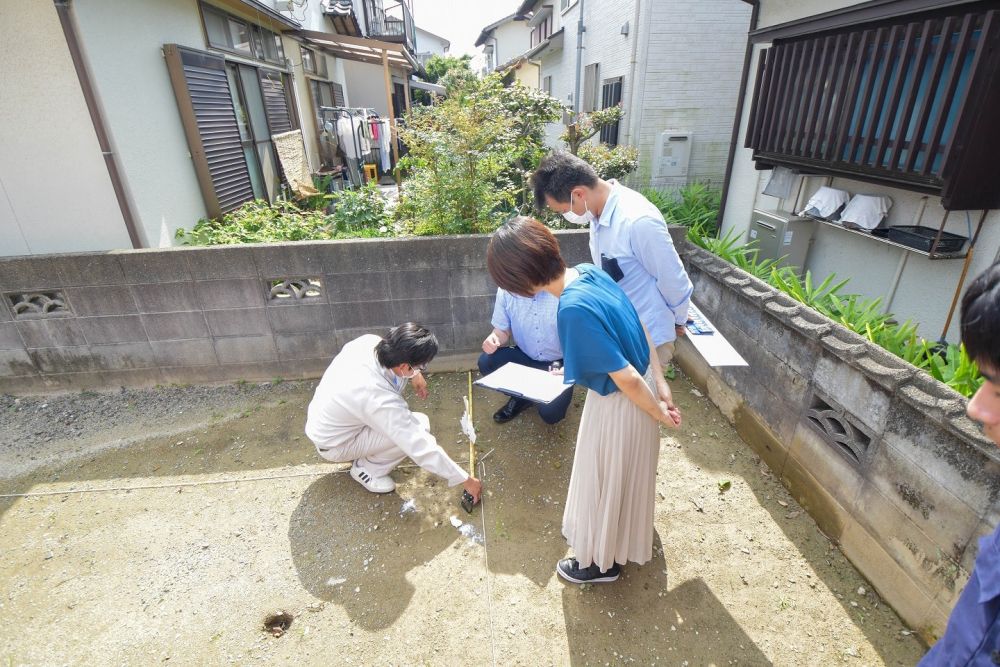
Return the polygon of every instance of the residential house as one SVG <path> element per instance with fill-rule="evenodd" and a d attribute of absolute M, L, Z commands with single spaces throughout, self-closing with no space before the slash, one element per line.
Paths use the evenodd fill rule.
<path fill-rule="evenodd" d="M 525 20 L 521 14 L 510 14 L 484 27 L 475 43 L 476 47 L 482 46 L 484 59 L 483 74 L 494 71 L 498 66 L 519 56 L 527 50 L 529 45 L 529 36 L 524 28 Z"/>
<path fill-rule="evenodd" d="M 594 0 L 523 0 L 515 14 L 525 16 L 530 38 L 524 57 L 540 64 L 540 87 L 576 111 L 590 111 L 621 104 L 626 114 L 617 127 L 607 128 L 598 139 L 612 145 L 627 144 L 639 147 L 640 168 L 629 180 L 634 184 L 670 189 L 695 181 L 722 182 L 725 170 L 743 58 L 743 45 L 750 21 L 750 6 L 730 0 L 629 0 L 602 3 Z M 546 140 L 555 147 L 564 128 L 558 124 L 550 126 Z M 579 100 L 574 99 L 579 79 Z"/>
<path fill-rule="evenodd" d="M 440 56 L 444 56 L 448 54 L 450 49 L 450 41 L 435 34 L 416 26 L 416 50 L 415 57 L 422 68 L 426 66 L 427 61 L 434 55 Z"/>
<path fill-rule="evenodd" d="M 0 63 L 4 72 L 0 108 L 0 182 L 0 255 L 170 246 L 177 229 L 232 209 L 255 197 L 273 201 L 281 191 L 282 176 L 271 135 L 294 129 L 302 130 L 308 167 L 315 172 L 337 158 L 322 151 L 318 107 L 340 105 L 371 107 L 383 115 L 406 107 L 410 73 L 417 69 L 413 20 L 407 4 L 383 8 L 382 0 L 311 0 L 291 3 L 272 0 L 150 0 L 143 2 L 42 0 L 0 4 Z"/>
<path fill-rule="evenodd" d="M 1000 258 L 1000 171 L 996 159 L 1000 138 L 994 118 L 1000 96 L 1000 28 L 997 3 L 929 0 L 846 2 L 760 0 L 754 4 L 754 25 L 747 45 L 746 76 L 722 214 L 723 231 L 767 241 L 770 232 L 753 222 L 765 212 L 780 211 L 768 224 L 788 225 L 787 232 L 813 237 L 799 264 L 817 281 L 830 274 L 850 281 L 845 290 L 877 299 L 901 321 L 911 319 L 926 339 L 958 341 L 956 302 L 968 280 Z M 855 195 L 888 196 L 892 206 L 876 234 L 825 222 L 798 221 L 794 216 L 823 185 Z M 955 253 L 932 247 L 939 230 L 969 239 Z M 767 188 L 776 167 L 787 168 L 792 175 L 784 191 Z M 925 233 L 922 250 L 915 247 L 915 233 Z M 784 254 L 786 246 L 769 246 L 770 254 Z M 924 230 L 890 229 L 916 226 Z"/>

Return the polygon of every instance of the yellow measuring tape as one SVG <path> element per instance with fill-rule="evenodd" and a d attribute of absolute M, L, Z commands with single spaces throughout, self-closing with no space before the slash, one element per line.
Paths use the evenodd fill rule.
<path fill-rule="evenodd" d="M 470 430 L 474 429 L 473 410 L 472 377 L 471 370 L 468 373 L 468 409 Z M 475 444 L 471 436 L 469 440 L 470 453 L 469 472 L 470 476 L 475 477 L 475 460 L 476 456 L 475 451 Z"/>

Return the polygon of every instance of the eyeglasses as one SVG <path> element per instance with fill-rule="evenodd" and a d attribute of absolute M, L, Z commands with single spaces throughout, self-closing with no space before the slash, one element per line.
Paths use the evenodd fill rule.
<path fill-rule="evenodd" d="M 410 364 L 411 369 L 415 371 L 423 372 L 426 371 L 427 365 L 426 363 L 418 365 L 414 365 Z"/>

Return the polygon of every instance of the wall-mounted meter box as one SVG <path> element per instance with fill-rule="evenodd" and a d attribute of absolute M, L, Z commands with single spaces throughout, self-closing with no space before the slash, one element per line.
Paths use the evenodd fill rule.
<path fill-rule="evenodd" d="M 654 151 L 653 170 L 653 178 L 659 178 L 686 177 L 688 173 L 692 141 L 692 133 L 684 131 L 668 131 L 660 132 L 657 138 Z"/>
<path fill-rule="evenodd" d="M 779 260 L 781 266 L 790 266 L 803 269 L 817 223 L 810 219 L 796 216 L 786 211 L 766 210 L 753 210 L 748 236 L 748 242 L 756 242 L 759 259 L 768 259 Z"/>

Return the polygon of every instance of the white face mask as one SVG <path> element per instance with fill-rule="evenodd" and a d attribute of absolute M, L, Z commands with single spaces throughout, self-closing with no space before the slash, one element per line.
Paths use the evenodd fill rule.
<path fill-rule="evenodd" d="M 586 200 L 584 200 L 585 208 L 585 213 L 581 215 L 577 214 L 572 211 L 573 195 L 571 192 L 570 203 L 570 209 L 562 214 L 565 219 L 570 223 L 582 226 L 591 224 L 591 223 L 595 218 L 593 214 L 589 209 Z"/>

